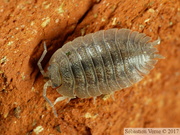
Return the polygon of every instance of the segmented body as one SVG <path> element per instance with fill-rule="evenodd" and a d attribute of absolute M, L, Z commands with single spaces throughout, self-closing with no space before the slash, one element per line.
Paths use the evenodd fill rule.
<path fill-rule="evenodd" d="M 71 42 L 66 43 L 63 47 L 57 50 L 50 59 L 49 66 L 47 74 L 49 78 L 47 86 L 58 87 L 57 90 L 63 97 L 68 98 L 72 98 L 76 97 L 83 98 L 94 97 L 98 96 L 102 94 L 107 94 L 131 86 L 135 83 L 140 81 L 151 69 L 153 69 L 157 61 L 155 58 L 162 58 L 162 55 L 156 54 L 157 50 L 153 47 L 161 41 L 157 40 L 153 42 L 149 42 L 151 38 L 142 33 L 134 32 L 130 30 L 126 29 L 110 29 L 108 30 L 104 30 L 76 38 Z M 63 99 L 61 98 L 59 101 Z"/>

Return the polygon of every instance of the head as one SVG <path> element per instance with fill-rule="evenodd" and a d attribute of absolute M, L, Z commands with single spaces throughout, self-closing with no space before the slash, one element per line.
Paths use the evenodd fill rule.
<path fill-rule="evenodd" d="M 48 77 L 50 81 L 51 79 L 52 84 L 52 88 L 59 87 L 61 84 L 61 78 L 59 70 L 59 65 L 55 63 L 51 63 L 48 68 Z"/>

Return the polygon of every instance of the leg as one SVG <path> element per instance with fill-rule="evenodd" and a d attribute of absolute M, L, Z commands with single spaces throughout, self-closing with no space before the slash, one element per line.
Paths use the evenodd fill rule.
<path fill-rule="evenodd" d="M 69 103 L 71 99 L 74 99 L 72 98 L 68 98 L 67 104 L 68 103 Z"/>
<path fill-rule="evenodd" d="M 55 104 L 68 98 L 69 97 L 65 97 L 61 96 L 63 97 L 58 97 L 53 104 L 55 105 Z"/>
<path fill-rule="evenodd" d="M 45 78 L 46 74 L 43 69 L 41 63 L 45 56 L 47 52 L 46 43 L 44 41 L 44 49 L 43 53 L 40 58 L 37 64 L 41 73 Z"/>
<path fill-rule="evenodd" d="M 55 105 L 57 103 L 66 99 L 68 99 L 67 102 L 68 104 L 70 100 L 74 98 L 72 96 L 72 98 L 64 96 L 60 96 L 62 97 L 58 97 L 53 104 Z"/>
<path fill-rule="evenodd" d="M 109 94 L 111 95 L 112 98 L 114 102 L 115 101 L 114 92 L 113 92 Z"/>
<path fill-rule="evenodd" d="M 112 93 L 106 94 L 104 95 L 102 99 L 105 101 L 111 97 L 113 100 L 114 101 L 115 101 L 114 92 L 110 92 Z"/>
<path fill-rule="evenodd" d="M 56 110 L 54 107 L 54 106 L 50 100 L 48 99 L 46 95 L 47 87 L 52 85 L 50 80 L 48 81 L 44 84 L 43 95 L 43 96 L 45 99 L 49 104 L 52 108 L 54 113 L 55 117 L 58 117 Z"/>
<path fill-rule="evenodd" d="M 93 97 L 93 104 L 96 105 L 96 98 L 98 97 Z"/>

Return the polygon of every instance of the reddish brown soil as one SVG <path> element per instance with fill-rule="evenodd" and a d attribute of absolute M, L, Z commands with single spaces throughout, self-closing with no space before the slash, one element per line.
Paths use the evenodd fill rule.
<path fill-rule="evenodd" d="M 36 134 L 47 135 L 65 134 L 67 135 L 74 134 L 85 135 L 89 134 L 98 135 L 119 135 L 123 133 L 123 128 L 128 127 L 180 127 L 180 4 L 179 0 L 138 0 L 138 2 L 134 0 L 66 0 L 53 1 L 33 0 L 1 0 L 0 3 L 0 135 L 32 135 Z M 42 92 L 44 80 L 36 64 L 43 51 L 42 41 L 46 41 L 48 48 L 48 52 L 47 56 L 43 62 L 43 66 L 47 63 L 52 53 L 64 44 L 65 42 L 70 41 L 79 36 L 100 30 L 111 28 L 127 28 L 145 33 L 154 39 L 161 38 L 161 44 L 157 47 L 162 55 L 166 57 L 165 61 L 161 59 L 151 73 L 140 82 L 129 88 L 124 89 L 115 93 L 115 101 L 107 96 L 101 96 L 97 98 L 95 106 L 92 99 L 81 99 L 77 98 L 66 104 L 66 101 L 62 101 L 55 106 L 58 111 L 59 117 L 55 118 L 50 107 L 42 96 Z M 59 96 L 53 88 L 48 88 L 48 97 L 52 100 Z"/>

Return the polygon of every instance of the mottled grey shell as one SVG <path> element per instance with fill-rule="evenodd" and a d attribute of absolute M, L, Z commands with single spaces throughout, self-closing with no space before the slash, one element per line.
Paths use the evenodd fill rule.
<path fill-rule="evenodd" d="M 57 65 L 49 72 L 51 76 L 58 76 L 52 80 L 52 84 L 56 87 L 61 86 L 56 90 L 64 96 L 71 98 L 77 97 L 82 98 L 86 98 L 91 97 L 98 96 L 102 94 L 107 94 L 131 86 L 142 79 L 144 75 L 148 74 L 150 70 L 154 68 L 154 64 L 158 61 L 154 59 L 156 55 L 153 53 L 157 51 L 148 41 L 151 39 L 144 34 L 136 32 L 132 32 L 127 29 L 111 29 L 105 30 L 79 37 L 75 39 L 71 42 L 66 43 L 64 46 L 55 52 L 50 60 L 49 65 Z M 59 75 L 54 75 L 57 73 Z"/>
<path fill-rule="evenodd" d="M 50 59 L 49 66 L 47 74 L 48 74 L 49 80 L 44 86 L 44 96 L 53 108 L 52 104 L 46 96 L 46 92 L 47 86 L 51 86 L 55 88 L 63 96 L 55 101 L 56 102 L 60 101 L 66 98 L 70 98 L 69 99 L 77 97 L 82 98 L 94 97 L 98 96 L 102 94 L 108 94 L 121 89 L 131 86 L 135 83 L 139 82 L 144 76 L 148 74 L 151 69 L 153 69 L 157 61 L 156 58 L 162 58 L 162 55 L 156 54 L 157 50 L 154 46 L 160 43 L 159 39 L 153 42 L 149 42 L 151 38 L 142 33 L 134 32 L 128 29 L 111 29 L 107 30 L 102 30 L 94 33 L 79 37 L 75 39 L 71 42 L 66 43 L 63 47 L 57 50 Z M 41 66 L 39 71 L 43 72 L 45 71 L 41 71 Z"/>

